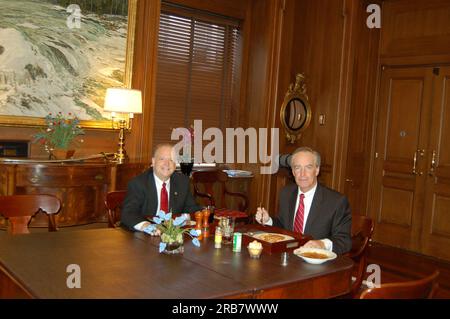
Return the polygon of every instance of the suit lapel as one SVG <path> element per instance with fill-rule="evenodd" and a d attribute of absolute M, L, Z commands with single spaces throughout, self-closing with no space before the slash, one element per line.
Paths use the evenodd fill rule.
<path fill-rule="evenodd" d="M 317 186 L 313 199 L 308 217 L 306 223 L 304 231 L 304 233 L 308 233 L 311 226 L 314 222 L 314 221 L 318 216 L 320 214 L 320 210 L 321 204 L 323 200 L 323 193 L 322 188 L 319 183 Z"/>
<path fill-rule="evenodd" d="M 169 205 L 169 212 L 178 213 L 183 213 L 181 212 L 176 212 L 176 205 L 178 198 L 178 186 L 174 174 L 171 177 L 170 182 L 170 186 Z"/>
<path fill-rule="evenodd" d="M 296 202 L 298 195 L 298 187 L 295 187 L 295 188 L 291 193 L 289 200 L 289 215 L 288 222 L 289 224 L 287 225 L 289 230 L 293 231 L 293 227 L 295 212 L 295 208 Z"/>
<path fill-rule="evenodd" d="M 158 202 L 159 198 L 157 193 L 155 181 L 153 173 L 153 170 L 149 175 L 148 182 L 148 186 L 145 190 L 149 193 L 147 198 L 151 199 L 148 202 L 148 212 L 153 212 L 154 216 L 156 213 L 158 206 Z"/>

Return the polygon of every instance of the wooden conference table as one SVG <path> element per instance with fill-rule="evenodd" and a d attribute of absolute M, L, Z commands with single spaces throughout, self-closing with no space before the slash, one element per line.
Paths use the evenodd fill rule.
<path fill-rule="evenodd" d="M 159 239 L 148 236 L 142 233 L 133 233 L 120 229 L 96 229 L 90 230 L 30 234 L 10 236 L 4 232 L 0 232 L 0 297 L 6 298 L 181 298 L 328 298 L 346 294 L 350 290 L 352 261 L 348 257 L 340 256 L 335 260 L 319 265 L 308 264 L 291 253 L 287 265 L 282 267 L 279 254 L 269 255 L 263 254 L 260 259 L 251 259 L 243 246 L 242 253 L 234 253 L 230 245 L 215 250 L 213 238 L 204 239 L 200 248 L 193 246 L 189 239 L 185 244 L 185 253 L 178 255 L 158 254 Z M 73 263 L 80 267 L 81 288 L 68 288 L 67 279 L 74 271 L 67 272 L 67 267 Z"/>

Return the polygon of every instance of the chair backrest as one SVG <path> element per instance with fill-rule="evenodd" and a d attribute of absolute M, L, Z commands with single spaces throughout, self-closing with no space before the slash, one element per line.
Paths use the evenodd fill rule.
<path fill-rule="evenodd" d="M 361 299 L 421 299 L 432 298 L 438 288 L 437 278 L 439 275 L 439 271 L 437 270 L 431 275 L 419 280 L 404 282 L 383 284 L 379 287 L 366 289 L 360 296 Z"/>
<path fill-rule="evenodd" d="M 352 249 L 348 255 L 354 262 L 353 275 L 355 279 L 352 284 L 351 293 L 353 297 L 357 295 L 360 291 L 363 279 L 366 272 L 367 262 L 367 253 L 371 237 L 372 237 L 374 226 L 372 219 L 366 216 L 360 215 L 352 215 Z"/>
<path fill-rule="evenodd" d="M 120 190 L 118 191 L 112 191 L 107 193 L 105 201 L 105 205 L 107 209 L 108 221 L 108 227 L 114 228 L 117 227 L 120 221 L 120 210 L 126 195 L 126 191 L 124 190 Z"/>
<path fill-rule="evenodd" d="M 49 222 L 48 227 L 49 231 L 57 231 L 55 216 L 59 211 L 61 207 L 61 202 L 56 196 L 43 194 L 30 194 L 28 195 L 10 195 L 0 196 L 0 213 L 9 220 L 8 228 L 8 232 L 12 234 L 24 234 L 29 233 L 28 225 L 32 217 L 40 211 L 44 212 L 47 214 Z"/>
<path fill-rule="evenodd" d="M 225 201 L 226 195 L 233 196 L 241 198 L 238 205 L 240 211 L 246 211 L 248 207 L 248 199 L 246 194 L 238 192 L 232 192 L 227 189 L 226 183 L 228 180 L 228 175 L 224 172 L 220 170 L 207 170 L 203 171 L 196 171 L 192 173 L 192 179 L 194 187 L 194 196 L 199 197 L 206 198 L 209 205 L 217 207 L 218 200 L 214 197 L 214 184 L 219 183 L 221 191 L 221 202 L 222 206 L 225 206 Z"/>
<path fill-rule="evenodd" d="M 362 250 L 366 249 L 371 238 L 374 230 L 374 224 L 371 218 L 363 215 L 358 215 L 354 214 L 356 215 L 352 215 L 352 229 L 351 233 L 352 237 L 352 247 L 351 254 L 356 256 L 357 255 L 361 255 Z"/>

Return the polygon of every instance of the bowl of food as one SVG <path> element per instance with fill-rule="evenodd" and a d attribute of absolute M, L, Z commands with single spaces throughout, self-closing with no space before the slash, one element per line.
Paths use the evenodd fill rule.
<path fill-rule="evenodd" d="M 249 254 L 251 258 L 260 258 L 263 248 L 261 243 L 255 240 L 251 242 L 250 242 L 247 247 Z"/>
<path fill-rule="evenodd" d="M 321 264 L 328 261 L 335 259 L 337 256 L 334 252 L 322 249 L 314 248 L 309 248 L 301 247 L 295 250 L 294 249 L 294 254 L 301 258 L 305 261 L 311 264 Z"/>

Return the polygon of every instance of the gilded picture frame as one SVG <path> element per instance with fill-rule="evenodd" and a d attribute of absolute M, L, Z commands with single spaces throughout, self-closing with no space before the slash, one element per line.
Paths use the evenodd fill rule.
<path fill-rule="evenodd" d="M 0 15 L 0 38 L 6 41 L 0 41 L 0 126 L 25 127 L 36 127 L 45 125 L 44 118 L 49 113 L 70 113 L 79 117 L 83 128 L 112 129 L 110 115 L 102 111 L 104 96 L 107 87 L 131 87 L 136 20 L 137 0 L 110 0 L 110 8 L 101 0 L 90 0 L 90 9 L 95 11 L 83 10 L 77 3 L 87 5 L 85 1 L 70 0 L 14 1 L 0 0 L 2 11 Z M 119 14 L 106 14 L 99 11 L 114 10 Z"/>
<path fill-rule="evenodd" d="M 296 75 L 295 85 L 291 83 L 285 95 L 280 111 L 280 121 L 285 131 L 285 137 L 290 144 L 293 144 L 301 138 L 301 134 L 307 129 L 310 124 L 312 116 L 312 111 L 306 91 L 305 76 L 300 73 Z"/>

